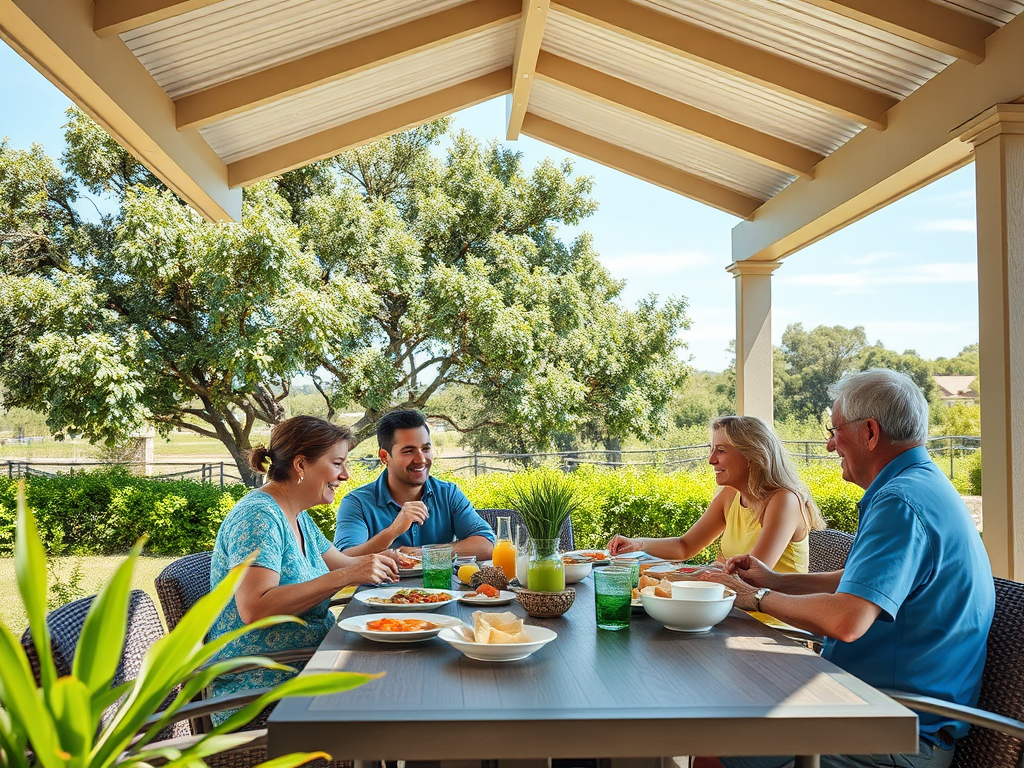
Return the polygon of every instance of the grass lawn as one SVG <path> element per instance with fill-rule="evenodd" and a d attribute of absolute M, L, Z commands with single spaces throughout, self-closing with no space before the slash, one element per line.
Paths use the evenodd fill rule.
<path fill-rule="evenodd" d="M 59 562 L 57 573 L 65 582 L 77 563 L 81 563 L 80 596 L 94 594 L 109 580 L 117 566 L 125 560 L 123 556 L 86 556 L 62 558 Z M 19 595 L 16 580 L 13 558 L 0 558 L 0 621 L 19 637 L 28 624 Z M 159 607 L 154 584 L 156 576 L 175 558 L 141 557 L 137 562 L 132 581 L 132 587 L 146 591 Z"/>

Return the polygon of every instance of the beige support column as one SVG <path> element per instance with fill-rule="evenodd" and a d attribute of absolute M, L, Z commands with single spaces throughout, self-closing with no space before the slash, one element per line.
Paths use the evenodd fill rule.
<path fill-rule="evenodd" d="M 736 296 L 736 414 L 757 416 L 773 424 L 773 347 L 771 337 L 771 275 L 782 263 L 777 261 L 759 262 L 738 260 L 725 269 L 735 276 Z"/>
<path fill-rule="evenodd" d="M 1004 104 L 990 108 L 966 125 L 961 139 L 973 143 L 975 152 L 978 243 L 980 368 L 984 396 L 982 406 L 982 423 L 984 540 L 995 576 L 1024 581 L 1024 104 Z"/>

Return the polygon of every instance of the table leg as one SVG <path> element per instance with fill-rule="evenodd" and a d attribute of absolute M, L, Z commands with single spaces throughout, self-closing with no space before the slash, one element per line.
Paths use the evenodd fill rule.
<path fill-rule="evenodd" d="M 796 756 L 794 762 L 794 768 L 820 768 L 821 763 L 820 760 L 820 755 L 806 755 L 802 756 Z"/>

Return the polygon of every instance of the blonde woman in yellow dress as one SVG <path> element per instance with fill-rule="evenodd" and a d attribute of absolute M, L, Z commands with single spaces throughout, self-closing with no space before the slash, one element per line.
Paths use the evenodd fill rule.
<path fill-rule="evenodd" d="M 709 463 L 721 488 L 706 511 L 690 529 L 680 537 L 658 538 L 629 538 L 616 534 L 607 544 L 612 555 L 640 551 L 669 560 L 688 560 L 721 537 L 720 562 L 739 554 L 751 554 L 777 572 L 808 572 L 808 535 L 811 529 L 823 529 L 825 525 L 807 487 L 798 476 L 779 439 L 765 422 L 755 417 L 725 416 L 712 421 Z"/>

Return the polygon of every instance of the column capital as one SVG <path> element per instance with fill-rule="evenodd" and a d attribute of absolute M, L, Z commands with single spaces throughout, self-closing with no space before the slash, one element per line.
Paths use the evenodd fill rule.
<path fill-rule="evenodd" d="M 746 276 L 770 276 L 774 271 L 780 267 L 782 263 L 780 260 L 770 261 L 761 261 L 739 260 L 724 268 L 735 277 Z"/>
<path fill-rule="evenodd" d="M 1024 135 L 1024 104 L 1013 103 L 994 105 L 970 120 L 955 130 L 960 133 L 960 141 L 969 142 L 976 147 L 999 135 Z"/>

